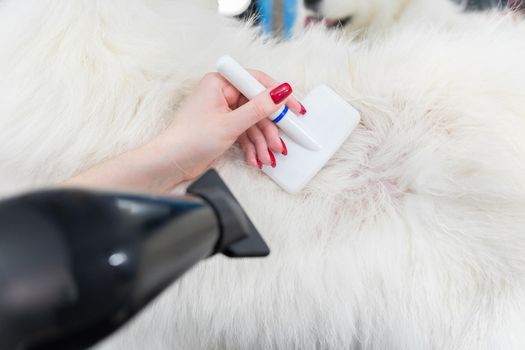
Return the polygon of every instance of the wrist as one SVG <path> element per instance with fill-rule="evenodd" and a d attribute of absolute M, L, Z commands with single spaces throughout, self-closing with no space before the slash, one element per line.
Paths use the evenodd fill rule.
<path fill-rule="evenodd" d="M 216 150 L 219 148 L 213 138 L 209 138 L 203 141 L 201 135 L 191 132 L 191 128 L 180 128 L 173 125 L 160 134 L 145 146 L 149 153 L 153 154 L 157 160 L 160 172 L 168 175 L 172 173 L 178 175 L 178 182 L 191 180 L 196 178 L 206 171 L 216 157 L 218 157 L 222 152 Z"/>
<path fill-rule="evenodd" d="M 149 143 L 140 147 L 122 154 L 97 165 L 61 183 L 64 186 L 85 187 L 92 188 L 109 189 L 122 191 L 145 192 L 163 193 L 169 191 L 179 183 L 184 181 L 184 174 L 178 168 L 172 169 L 167 162 L 163 160 L 152 144 Z"/>
<path fill-rule="evenodd" d="M 144 169 L 148 173 L 147 177 L 149 177 L 152 184 L 162 192 L 168 191 L 174 188 L 178 184 L 191 179 L 184 166 L 185 162 L 185 154 L 182 143 L 167 138 L 165 134 L 161 134 L 134 151 L 137 159 L 141 159 L 144 165 Z"/>

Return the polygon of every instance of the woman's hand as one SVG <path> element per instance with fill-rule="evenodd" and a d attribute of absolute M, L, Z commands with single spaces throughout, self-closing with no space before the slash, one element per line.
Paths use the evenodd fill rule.
<path fill-rule="evenodd" d="M 304 114 L 306 109 L 291 95 L 292 89 L 288 83 L 279 84 L 260 71 L 250 71 L 267 89 L 249 102 L 233 86 L 217 73 L 209 73 L 199 83 L 194 93 L 189 96 L 180 109 L 171 125 L 163 132 L 145 145 L 115 157 L 65 181 L 62 185 L 96 187 L 162 193 L 174 188 L 178 183 L 195 178 L 201 174 L 238 139 L 244 151 L 246 161 L 250 164 L 261 168 L 263 164 L 275 167 L 275 159 L 272 152 L 287 154 L 286 146 L 279 137 L 277 127 L 267 119 L 286 103 L 290 109 L 298 114 Z"/>
<path fill-rule="evenodd" d="M 241 135 L 238 140 L 245 154 L 245 159 L 248 164 L 262 168 L 263 164 L 269 166 L 276 167 L 275 157 L 272 152 L 281 153 L 286 156 L 288 152 L 284 141 L 280 138 L 277 126 L 267 118 L 264 118 Z M 266 87 L 270 88 L 278 86 L 277 82 L 262 72 L 251 70 L 251 74 Z M 285 102 L 290 110 L 300 116 L 305 115 L 306 111 L 303 105 L 292 96 Z M 241 95 L 242 102 L 248 101 Z"/>
<path fill-rule="evenodd" d="M 287 154 L 286 146 L 279 136 L 277 127 L 267 117 L 275 113 L 285 102 L 291 110 L 299 114 L 304 114 L 307 110 L 291 95 L 292 90 L 289 84 L 285 83 L 280 85 L 261 71 L 250 70 L 251 74 L 268 89 L 249 102 L 244 96 L 224 78 L 217 73 L 209 73 L 200 81 L 196 90 L 184 103 L 173 122 L 164 133 L 159 136 L 154 142 L 159 143 L 158 147 L 166 159 L 172 159 L 185 173 L 187 179 L 193 178 L 199 175 L 207 169 L 211 163 L 223 153 L 238 139 L 245 154 L 246 163 L 261 168 L 263 164 L 275 167 L 275 159 L 272 152 Z"/>

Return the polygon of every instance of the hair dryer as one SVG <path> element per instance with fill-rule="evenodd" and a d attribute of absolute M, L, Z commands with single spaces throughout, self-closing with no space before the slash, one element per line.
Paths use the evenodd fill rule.
<path fill-rule="evenodd" d="M 184 272 L 200 260 L 217 253 L 233 257 L 265 256 L 270 253 L 267 246 L 239 204 L 215 171 L 211 170 L 190 186 L 185 197 L 162 197 L 63 189 L 32 193 L 0 202 L 0 349 L 80 349 L 88 347 L 117 329 Z"/>

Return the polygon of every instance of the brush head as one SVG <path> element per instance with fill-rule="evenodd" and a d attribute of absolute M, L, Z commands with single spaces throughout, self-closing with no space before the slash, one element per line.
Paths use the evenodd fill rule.
<path fill-rule="evenodd" d="M 289 193 L 297 193 L 314 177 L 345 141 L 361 120 L 359 112 L 345 101 L 331 89 L 324 85 L 319 85 L 301 101 L 308 112 L 304 117 L 297 118 L 297 123 L 310 132 L 312 136 L 322 148 L 317 151 L 309 150 L 300 146 L 281 132 L 281 137 L 287 145 L 288 156 L 276 155 L 277 168 L 264 167 L 262 171 L 272 178 L 276 183 Z"/>

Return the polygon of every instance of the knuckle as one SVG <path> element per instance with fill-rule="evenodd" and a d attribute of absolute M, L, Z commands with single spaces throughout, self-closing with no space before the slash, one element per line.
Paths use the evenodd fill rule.
<path fill-rule="evenodd" d="M 253 114 L 256 118 L 258 120 L 263 119 L 263 118 L 268 116 L 268 114 L 265 109 L 263 103 L 257 99 L 254 99 L 252 105 Z"/>
<path fill-rule="evenodd" d="M 264 140 L 264 138 L 262 134 L 258 132 L 256 132 L 252 129 L 250 129 L 249 138 L 250 141 L 255 145 L 259 144 L 260 143 Z"/>
<path fill-rule="evenodd" d="M 265 143 L 265 140 L 263 136 L 261 135 L 256 135 L 253 139 L 254 143 L 258 145 L 261 145 Z"/>
<path fill-rule="evenodd" d="M 207 84 L 205 85 L 214 84 L 218 81 L 217 73 L 211 72 L 207 73 L 206 73 L 201 80 L 201 84 Z"/>
<path fill-rule="evenodd" d="M 278 133 L 277 127 L 273 123 L 269 122 L 270 123 L 264 123 L 264 125 L 260 126 L 263 133 L 267 133 L 269 135 L 274 136 L 272 135 L 277 135 Z"/>

